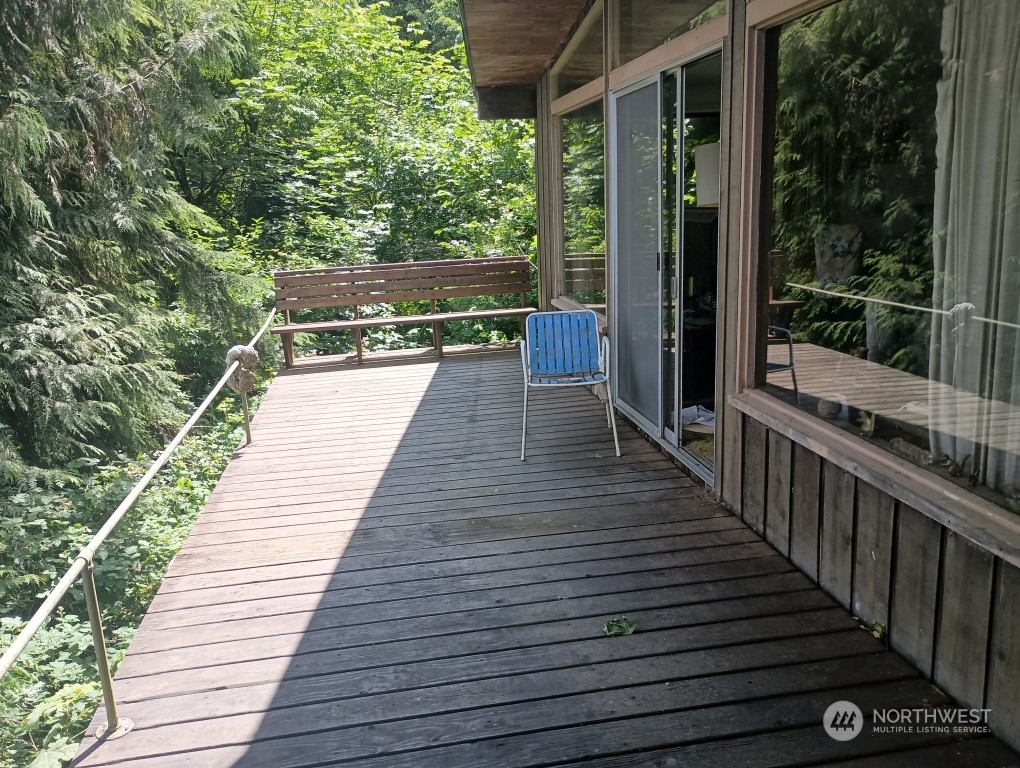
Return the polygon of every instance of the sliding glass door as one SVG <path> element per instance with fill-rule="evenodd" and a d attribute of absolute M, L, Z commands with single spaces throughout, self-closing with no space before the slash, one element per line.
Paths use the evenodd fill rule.
<path fill-rule="evenodd" d="M 676 449 L 690 449 L 694 462 L 710 470 L 714 445 L 715 338 L 715 300 L 717 255 L 721 57 L 717 55 L 660 74 L 613 94 L 611 117 L 613 129 L 611 165 L 613 184 L 611 229 L 614 284 L 614 338 L 616 353 L 617 400 L 622 410 L 661 442 Z"/>
<path fill-rule="evenodd" d="M 618 400 L 651 434 L 658 434 L 661 422 L 661 298 L 660 294 L 662 158 L 660 80 L 656 79 L 615 96 L 613 115 L 615 133 L 613 150 L 615 189 L 614 239 L 615 243 L 615 311 L 616 372 Z"/>

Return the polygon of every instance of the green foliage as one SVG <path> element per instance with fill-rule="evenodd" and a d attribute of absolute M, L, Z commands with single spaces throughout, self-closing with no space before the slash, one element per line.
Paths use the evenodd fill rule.
<path fill-rule="evenodd" d="M 243 434 L 239 403 L 229 396 L 199 424 L 96 556 L 95 574 L 108 642 L 116 663 L 121 656 L 160 583 L 171 558 L 176 554 Z M 24 624 L 18 617 L 29 616 L 75 555 L 149 467 L 149 458 L 121 458 L 101 465 L 89 460 L 70 462 L 64 473 L 73 483 L 60 490 L 38 489 L 18 493 L 0 501 L 0 603 L 4 617 L 0 622 L 0 648 L 7 647 Z M 39 634 L 0 687 L 0 765 L 56 765 L 58 759 L 70 757 L 100 698 L 91 633 L 82 594 L 76 587 L 64 600 L 59 612 Z"/>
<path fill-rule="evenodd" d="M 637 625 L 625 616 L 607 621 L 603 627 L 603 634 L 609 637 L 624 636 L 632 634 L 636 630 Z"/>
<path fill-rule="evenodd" d="M 165 321 L 165 309 L 170 303 L 229 311 L 237 304 L 217 274 L 216 258 L 197 235 L 218 229 L 216 223 L 184 198 L 166 173 L 169 155 L 205 151 L 220 110 L 212 85 L 228 75 L 242 49 L 238 16 L 227 2 L 200 3 L 187 0 L 150 6 L 133 0 L 102 0 L 82 6 L 70 0 L 36 0 L 0 10 L 5 31 L 0 47 L 0 399 L 0 421 L 6 426 L 0 449 L 0 478 L 23 489 L 39 482 L 61 482 L 62 465 L 75 457 L 153 449 L 184 413 L 179 380 L 193 371 L 173 366 L 166 343 L 172 330 Z"/>
<path fill-rule="evenodd" d="M 456 50 L 461 40 L 460 9 L 457 0 L 390 0 L 381 4 L 376 0 L 364 0 L 363 4 L 367 6 L 376 5 L 387 15 L 403 20 L 405 25 L 401 30 L 401 36 L 413 42 L 426 41 L 427 49 L 432 52 L 449 52 L 455 57 L 455 63 L 463 58 Z"/>
<path fill-rule="evenodd" d="M 236 79 L 215 154 L 217 167 L 198 161 L 184 169 L 182 187 L 205 190 L 195 201 L 210 208 L 229 233 L 224 243 L 235 248 L 238 240 L 270 256 L 266 268 L 473 256 L 491 251 L 526 252 L 534 247 L 533 127 L 523 122 L 480 122 L 475 118 L 469 75 L 462 66 L 463 46 L 458 43 L 440 56 L 427 43 L 404 36 L 405 27 L 381 6 L 363 7 L 352 0 L 328 4 L 293 0 L 269 5 L 252 3 L 246 10 L 252 56 L 252 74 Z"/>
<path fill-rule="evenodd" d="M 25 460 L 50 469 L 81 455 L 95 456 L 121 445 L 152 448 L 154 437 L 180 418 L 181 399 L 177 395 L 178 381 L 163 358 L 146 350 L 148 340 L 156 336 L 155 317 L 145 312 L 136 315 L 113 295 L 97 293 L 92 286 L 76 287 L 64 278 L 33 286 L 31 312 L 0 327 L 0 415 L 19 440 L 20 454 Z"/>
<path fill-rule="evenodd" d="M 57 617 L 41 630 L 13 670 L 0 684 L 0 766 L 60 766 L 76 752 L 78 738 L 101 699 L 100 685 L 94 679 L 94 656 L 91 650 L 92 639 L 88 621 L 70 613 Z M 24 624 L 17 618 L 2 618 L 0 622 L 0 647 L 6 647 Z"/>

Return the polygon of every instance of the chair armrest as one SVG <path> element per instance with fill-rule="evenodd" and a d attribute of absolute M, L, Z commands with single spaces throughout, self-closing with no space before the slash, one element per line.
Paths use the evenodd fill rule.
<path fill-rule="evenodd" d="M 527 343 L 526 339 L 521 339 L 520 348 L 523 370 L 526 381 L 530 379 L 530 369 L 529 364 Z"/>
<path fill-rule="evenodd" d="M 792 367 L 794 363 L 793 358 L 793 340 L 791 331 L 785 327 L 768 325 L 768 333 L 772 335 L 774 341 L 786 344 L 788 351 L 788 365 Z"/>

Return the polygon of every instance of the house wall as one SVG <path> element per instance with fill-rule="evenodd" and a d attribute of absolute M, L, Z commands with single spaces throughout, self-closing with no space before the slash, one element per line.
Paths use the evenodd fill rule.
<path fill-rule="evenodd" d="M 990 724 L 997 734 L 1020 749 L 1020 575 L 1019 568 L 930 517 L 752 417 L 741 414 L 739 493 L 729 505 L 744 521 L 852 613 L 945 690 L 969 707 L 990 709 Z"/>
<path fill-rule="evenodd" d="M 718 316 L 716 347 L 717 351 L 716 432 L 715 488 L 724 501 L 739 500 L 743 416 L 727 402 L 729 394 L 743 390 L 751 367 L 748 361 L 738 366 L 736 360 L 747 357 L 747 336 L 741 329 L 741 324 L 747 324 L 746 308 L 752 304 L 753 291 L 746 271 L 746 260 L 739 259 L 741 232 L 744 222 L 741 216 L 740 195 L 733 193 L 741 189 L 745 168 L 743 143 L 744 129 L 745 8 L 743 2 L 730 2 L 728 34 L 723 46 L 723 79 L 721 139 L 723 149 L 720 181 L 720 217 L 717 306 Z"/>
<path fill-rule="evenodd" d="M 732 0 L 728 15 L 728 33 L 723 45 L 723 154 L 720 232 L 715 489 L 721 501 L 834 598 L 950 694 L 969 707 L 990 709 L 990 723 L 998 735 L 1020 750 L 1020 518 L 973 501 L 954 487 L 816 419 L 795 418 L 795 409 L 755 390 L 756 344 L 764 319 L 767 266 L 758 260 L 759 181 L 762 175 L 761 130 L 764 95 L 764 28 L 825 5 L 824 0 Z M 541 267 L 546 275 L 558 276 L 562 257 L 562 211 L 559 144 L 549 96 L 540 88 L 538 159 L 540 214 Z M 546 301 L 557 297 L 556 276 L 547 284 Z"/>
<path fill-rule="evenodd" d="M 722 403 L 716 490 L 721 500 L 775 548 L 927 676 L 968 707 L 990 709 L 990 723 L 996 734 L 1020 750 L 1020 528 L 1016 516 L 970 499 L 960 489 L 827 424 L 755 390 L 756 339 L 763 337 L 768 264 L 758 259 L 759 181 L 763 173 L 760 136 L 765 98 L 764 33 L 757 28 L 791 19 L 827 3 L 814 0 L 737 0 L 730 9 L 728 84 L 728 200 L 719 295 L 724 319 L 719 336 L 721 384 L 716 403 Z"/>

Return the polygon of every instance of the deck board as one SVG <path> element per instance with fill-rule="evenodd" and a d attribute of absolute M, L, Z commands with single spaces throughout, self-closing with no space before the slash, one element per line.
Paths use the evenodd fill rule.
<path fill-rule="evenodd" d="M 945 701 L 940 693 L 637 434 L 621 425 L 622 457 L 616 458 L 600 401 L 585 391 L 542 392 L 533 399 L 528 462 L 518 461 L 522 387 L 517 354 L 487 353 L 359 366 L 299 367 L 275 380 L 254 421 L 254 443 L 238 451 L 169 572 L 117 673 L 116 688 L 122 712 L 136 727 L 123 739 L 98 744 L 91 735 L 102 710 L 83 742 L 77 765 L 311 768 L 317 765 L 516 768 L 582 763 L 593 766 L 754 765 L 788 766 L 855 759 L 863 766 L 893 764 L 899 751 L 920 765 L 932 751 L 958 756 L 944 765 L 1006 765 L 1013 754 L 989 737 L 948 747 L 946 735 L 863 735 L 845 744 L 828 739 L 819 723 L 827 704 L 848 697 L 862 707 L 926 706 Z M 623 614 L 638 624 L 628 637 L 603 638 L 602 624 Z"/>

